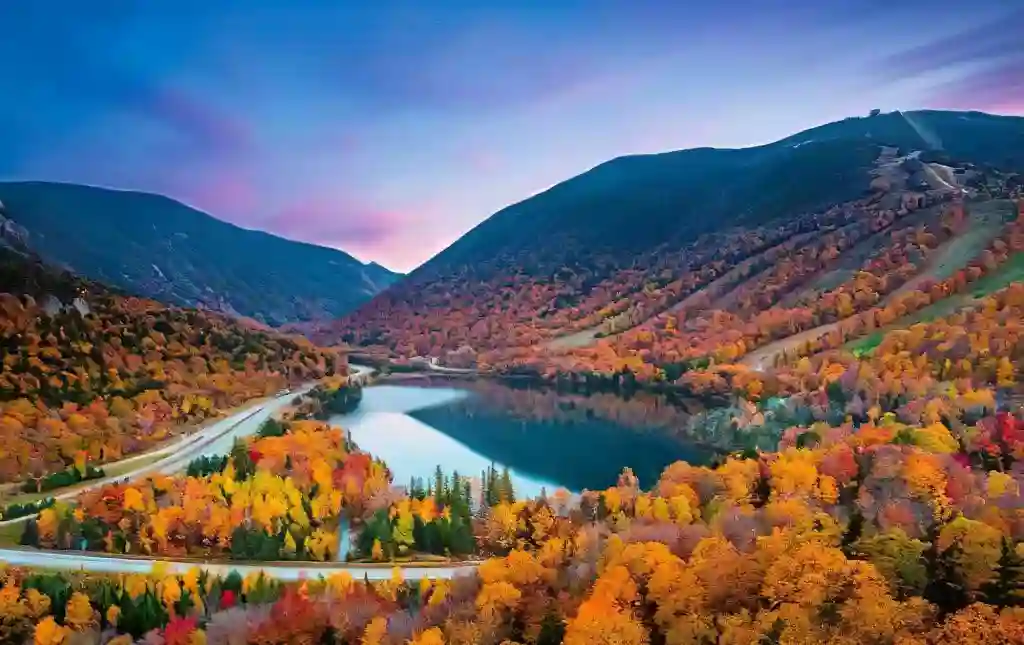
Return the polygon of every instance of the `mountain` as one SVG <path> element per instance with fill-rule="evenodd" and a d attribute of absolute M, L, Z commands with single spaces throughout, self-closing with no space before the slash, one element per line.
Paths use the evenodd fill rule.
<path fill-rule="evenodd" d="M 636 252 L 664 242 L 679 242 L 732 225 L 754 225 L 819 209 L 864 195 L 868 185 L 866 178 L 882 144 L 912 150 L 930 150 L 933 160 L 966 160 L 978 165 L 1024 170 L 1024 119 L 969 112 L 920 111 L 853 118 L 817 127 L 764 146 L 740 149 L 704 148 L 616 158 L 494 214 L 414 272 L 429 275 L 451 271 L 468 264 L 496 265 L 521 252 L 532 253 L 545 244 L 551 258 L 571 258 L 581 250 L 596 248 Z"/>
<path fill-rule="evenodd" d="M 254 398 L 266 397 L 286 387 L 345 372 L 344 358 L 335 351 L 315 347 L 305 338 L 259 329 L 225 313 L 169 306 L 152 300 L 120 294 L 99 283 L 49 265 L 31 251 L 0 245 L 0 347 L 3 355 L 0 378 L 0 499 L 5 495 L 6 483 L 53 476 L 58 484 L 82 450 L 90 463 L 108 462 L 158 446 L 199 423 Z"/>
<path fill-rule="evenodd" d="M 280 238 L 267 233 L 240 228 L 169 198 L 155 194 L 49 182 L 0 182 L 0 200 L 3 204 L 5 220 L 25 237 L 27 244 L 46 259 L 104 283 L 170 303 L 215 309 L 273 324 L 338 317 L 350 311 L 393 283 L 400 276 L 374 263 L 365 264 L 341 251 Z"/>
<path fill-rule="evenodd" d="M 854 117 L 814 128 L 767 145 L 742 149 L 705 148 L 614 159 L 494 214 L 406 278 L 338 322 L 314 325 L 310 334 L 315 340 L 382 348 L 404 357 L 432 355 L 452 364 L 509 363 L 558 350 L 595 346 L 598 337 L 617 335 L 665 311 L 704 302 L 704 314 L 717 309 L 721 296 L 725 314 L 760 314 L 785 300 L 804 281 L 838 263 L 855 268 L 888 252 L 881 236 L 902 229 L 903 216 L 920 211 L 912 220 L 945 241 L 949 215 L 937 206 L 950 200 L 1007 198 L 1024 170 L 1024 119 L 971 112 L 917 111 Z M 749 307 L 749 289 L 729 295 L 746 279 L 773 268 L 778 273 L 796 265 L 799 276 L 778 277 L 787 288 L 762 283 L 758 307 Z M 927 248 L 905 260 L 918 270 Z M 625 363 L 640 350 L 635 345 L 622 349 Z M 997 226 L 981 215 L 985 232 Z M 994 211 L 1013 212 L 1012 205 Z"/>

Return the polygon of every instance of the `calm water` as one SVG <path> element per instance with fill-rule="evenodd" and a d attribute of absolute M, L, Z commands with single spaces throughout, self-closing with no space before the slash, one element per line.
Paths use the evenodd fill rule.
<path fill-rule="evenodd" d="M 603 488 L 614 484 L 623 467 L 630 466 L 645 487 L 654 483 L 665 466 L 679 460 L 705 464 L 715 453 L 676 438 L 687 416 L 684 411 L 652 397 L 626 399 L 610 394 L 587 396 L 508 387 L 491 381 L 465 382 L 453 381 L 418 385 L 381 385 L 365 388 L 360 410 L 331 420 L 349 429 L 360 448 L 385 459 L 398 484 L 407 483 L 412 476 L 429 477 L 439 463 L 447 473 L 457 469 L 461 474 L 478 475 L 490 464 L 509 467 L 517 493 L 532 496 L 546 488 L 549 493 L 562 486 L 572 491 Z"/>

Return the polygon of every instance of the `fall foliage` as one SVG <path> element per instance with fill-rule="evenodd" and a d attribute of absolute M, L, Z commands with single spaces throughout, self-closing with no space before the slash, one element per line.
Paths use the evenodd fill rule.
<path fill-rule="evenodd" d="M 4 347 L 0 389 L 0 481 L 28 480 L 40 485 L 46 476 L 76 467 L 84 474 L 84 462 L 97 465 L 149 449 L 186 431 L 190 426 L 254 398 L 270 395 L 287 386 L 345 372 L 344 360 L 336 352 L 319 349 L 303 338 L 253 330 L 219 313 L 170 307 L 148 300 L 116 294 L 97 284 L 55 270 L 5 250 L 0 250 L 0 343 Z"/>

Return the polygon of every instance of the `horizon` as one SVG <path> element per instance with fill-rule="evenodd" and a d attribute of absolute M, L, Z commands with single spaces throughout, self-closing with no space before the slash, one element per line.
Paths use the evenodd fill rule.
<path fill-rule="evenodd" d="M 407 274 L 492 214 L 617 157 L 705 147 L 733 148 L 763 145 L 822 124 L 881 110 L 954 109 L 1024 116 L 1024 52 L 1011 27 L 1024 12 L 997 0 L 972 7 L 970 23 L 951 4 L 907 2 L 892 12 L 878 2 L 841 2 L 829 7 L 749 8 L 735 16 L 725 7 L 680 10 L 667 5 L 623 10 L 610 3 L 502 10 L 463 7 L 465 12 L 380 11 L 320 6 L 316 11 L 281 13 L 277 7 L 238 15 L 230 2 L 216 7 L 186 3 L 170 18 L 157 7 L 118 11 L 109 3 L 63 6 L 55 23 L 37 6 L 14 9 L 12 37 L 0 44 L 0 68 L 23 92 L 0 108 L 0 134 L 9 145 L 0 173 L 4 180 L 53 181 L 160 194 L 237 226 L 344 251 L 357 259 Z M 872 48 L 851 47 L 870 36 Z M 232 38 L 222 35 L 231 20 Z"/>
<path fill-rule="evenodd" d="M 457 241 L 461 235 L 455 238 L 436 253 L 417 265 L 405 270 L 397 270 L 376 260 L 363 258 L 346 249 L 327 245 L 313 241 L 291 237 L 260 228 L 247 226 L 243 223 L 232 222 L 185 200 L 171 195 L 132 188 L 95 184 L 54 180 L 30 179 L 8 179 L 0 177 L 0 183 L 48 183 L 87 187 L 118 192 L 128 192 L 166 198 L 225 223 L 245 230 L 270 234 L 294 242 L 343 252 L 366 265 L 375 264 L 395 274 L 407 276 Z M 772 144 L 798 134 L 835 122 L 831 121 L 815 124 L 767 142 L 754 143 L 746 146 L 728 147 L 711 145 L 692 148 L 676 149 L 625 155 L 608 159 L 508 204 L 487 215 L 467 229 L 462 236 L 495 214 L 551 190 L 560 184 L 587 173 L 606 163 L 624 158 L 660 155 L 699 149 L 734 150 L 754 148 Z M 882 115 L 900 112 L 941 111 L 954 112 L 977 112 L 997 117 L 1024 118 L 1024 115 L 1003 114 L 978 110 L 948 110 L 933 108 L 923 108 L 903 109 L 895 108 L 891 110 L 882 110 Z M 849 115 L 843 119 L 858 118 L 867 118 L 869 115 Z"/>

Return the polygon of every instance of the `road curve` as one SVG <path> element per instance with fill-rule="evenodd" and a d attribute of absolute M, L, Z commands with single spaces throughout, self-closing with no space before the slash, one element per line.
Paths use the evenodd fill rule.
<path fill-rule="evenodd" d="M 12 566 L 34 567 L 67 571 L 86 571 L 96 573 L 132 573 L 147 574 L 153 571 L 154 564 L 159 563 L 170 573 L 182 573 L 197 566 L 213 575 L 225 576 L 234 570 L 243 576 L 262 570 L 267 576 L 286 581 L 315 578 L 345 571 L 354 578 L 366 578 L 370 580 L 380 580 L 391 579 L 392 567 L 385 565 L 347 565 L 339 563 L 238 563 L 226 562 L 208 563 L 196 561 L 151 559 L 140 557 L 119 557 L 80 552 L 44 551 L 26 548 L 0 549 L 0 561 Z M 401 566 L 402 576 L 407 580 L 432 579 L 448 579 L 475 573 L 476 562 L 443 566 Z"/>
<path fill-rule="evenodd" d="M 189 462 L 201 456 L 228 454 L 236 438 L 254 434 L 266 419 L 286 405 L 297 395 L 312 389 L 312 384 L 307 384 L 269 400 L 246 408 L 232 415 L 219 420 L 195 433 L 157 450 L 128 458 L 118 464 L 163 454 L 167 456 L 124 473 L 88 481 L 63 492 L 52 495 L 57 500 L 72 499 L 87 491 L 124 480 L 132 480 L 159 473 L 169 474 L 185 469 Z M 0 521 L 0 526 L 26 521 L 30 516 Z"/>
<path fill-rule="evenodd" d="M 127 557 L 81 552 L 40 550 L 24 547 L 20 548 L 0 548 L 0 562 L 13 566 L 37 567 L 70 571 L 82 570 L 99 573 L 150 573 L 155 563 L 161 563 L 171 572 L 180 573 L 197 566 L 215 575 L 226 575 L 234 569 L 242 575 L 261 570 L 269 576 L 283 580 L 310 578 L 345 571 L 354 577 L 375 580 L 390 579 L 393 568 L 386 566 L 349 565 L 341 563 L 298 564 L 286 563 L 241 563 L 164 560 L 159 558 Z M 295 396 L 311 389 L 312 385 L 308 384 L 256 406 L 239 412 L 216 423 L 160 452 L 177 448 L 177 452 L 163 459 L 118 476 L 96 480 L 74 490 L 54 496 L 59 499 L 74 497 L 87 490 L 125 479 L 134 479 L 159 472 L 172 473 L 185 468 L 189 462 L 201 456 L 226 454 L 236 438 L 251 435 L 275 412 L 288 404 Z M 408 580 L 451 578 L 474 573 L 476 562 L 444 566 L 401 566 L 403 577 Z M 372 368 L 354 365 L 355 376 L 362 380 L 373 372 Z M 30 516 L 0 522 L 0 525 L 26 521 Z M 347 550 L 348 535 L 343 535 L 339 543 Z"/>

